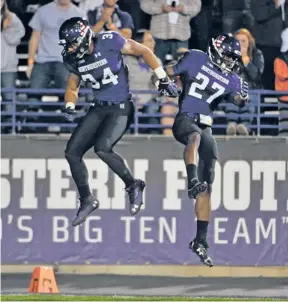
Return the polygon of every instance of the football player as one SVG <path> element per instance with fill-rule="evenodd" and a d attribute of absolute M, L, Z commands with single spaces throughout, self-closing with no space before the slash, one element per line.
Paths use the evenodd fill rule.
<path fill-rule="evenodd" d="M 129 54 L 142 57 L 155 73 L 158 79 L 158 91 L 173 97 L 178 97 L 177 88 L 169 78 L 153 53 L 146 47 L 132 40 L 123 38 L 119 33 L 111 31 L 94 36 L 91 28 L 86 20 L 78 17 L 64 21 L 59 30 L 59 44 L 63 46 L 62 54 L 64 63 L 70 74 L 65 95 L 65 107 L 68 120 L 73 121 L 77 114 L 75 108 L 78 97 L 78 92 L 81 81 L 91 82 L 93 91 L 94 99 L 88 112 L 80 122 L 69 139 L 65 152 L 65 156 L 70 166 L 72 176 L 77 186 L 80 197 L 80 206 L 76 216 L 72 222 L 73 227 L 83 223 L 92 212 L 99 207 L 99 202 L 92 194 L 88 182 L 88 172 L 82 157 L 92 146 L 99 158 L 105 162 L 124 182 L 129 196 L 131 215 L 136 215 L 140 210 L 143 203 L 143 191 L 145 187 L 144 181 L 136 179 L 132 176 L 122 157 L 113 151 L 114 147 L 129 127 L 134 117 L 134 106 L 131 100 L 131 94 L 129 90 L 128 75 L 128 68 L 123 62 L 123 54 Z"/>
<path fill-rule="evenodd" d="M 184 157 L 187 172 L 188 186 L 188 196 L 192 199 L 196 199 L 195 208 L 197 219 L 197 233 L 195 238 L 189 244 L 190 249 L 198 255 L 203 263 L 208 266 L 213 266 L 212 260 L 207 253 L 208 246 L 207 241 L 207 230 L 210 217 L 211 205 L 210 205 L 212 185 L 214 178 L 215 163 L 217 159 L 217 146 L 214 137 L 212 136 L 213 112 L 223 97 L 234 102 L 239 106 L 244 106 L 248 99 L 248 84 L 239 77 L 237 73 L 241 65 L 241 52 L 239 43 L 236 39 L 229 35 L 223 34 L 211 39 L 206 53 L 198 50 L 188 50 L 178 63 L 173 66 L 168 66 L 166 70 L 169 76 L 180 76 L 183 85 L 183 89 L 179 99 L 179 111 L 175 119 L 173 127 L 173 134 L 176 140 L 185 146 Z"/>

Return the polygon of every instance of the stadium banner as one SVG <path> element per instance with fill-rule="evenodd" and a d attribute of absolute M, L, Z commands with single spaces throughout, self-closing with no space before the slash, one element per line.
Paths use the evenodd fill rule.
<path fill-rule="evenodd" d="M 130 216 L 128 203 L 123 184 L 91 150 L 84 158 L 90 175 L 90 185 L 101 204 L 100 209 L 94 212 L 81 227 L 72 228 L 71 222 L 78 208 L 77 194 L 64 154 L 66 138 L 24 137 L 2 137 L 1 182 L 1 233 L 2 264 L 20 264 L 24 263 L 39 264 L 160 264 L 199 264 L 198 258 L 188 250 L 188 244 L 196 233 L 196 222 L 194 212 L 194 202 L 188 199 L 186 189 L 185 166 L 182 160 L 183 147 L 171 138 L 128 137 L 119 142 L 116 151 L 123 155 L 136 178 L 144 179 L 147 183 L 145 194 L 145 209 L 136 217 Z M 219 160 L 216 166 L 216 176 L 213 188 L 212 213 L 208 238 L 211 255 L 217 265 L 254 266 L 283 266 L 288 264 L 288 146 L 285 139 L 257 139 L 253 138 L 225 140 L 218 138 Z"/>

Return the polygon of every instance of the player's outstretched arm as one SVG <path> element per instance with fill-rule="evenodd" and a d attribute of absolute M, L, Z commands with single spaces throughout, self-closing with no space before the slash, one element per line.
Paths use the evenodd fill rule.
<path fill-rule="evenodd" d="M 131 39 L 127 39 L 122 49 L 122 53 L 124 54 L 138 56 L 142 56 L 144 61 L 150 66 L 152 70 L 154 70 L 159 79 L 164 78 L 168 75 L 166 73 L 160 64 L 157 58 L 151 50 L 145 46 Z M 158 75 L 157 73 L 158 70 Z"/>
<path fill-rule="evenodd" d="M 142 56 L 143 60 L 147 63 L 154 72 L 158 80 L 155 84 L 159 91 L 164 94 L 166 90 L 168 96 L 173 97 L 178 97 L 178 92 L 177 87 L 168 77 L 165 71 L 159 62 L 157 58 L 151 50 L 145 46 L 131 39 L 127 39 L 122 50 L 121 50 L 123 54 L 138 56 Z"/>

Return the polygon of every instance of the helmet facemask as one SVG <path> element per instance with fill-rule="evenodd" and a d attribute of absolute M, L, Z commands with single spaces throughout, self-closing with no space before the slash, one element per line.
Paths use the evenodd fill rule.
<path fill-rule="evenodd" d="M 220 47 L 222 46 L 217 46 L 214 38 L 212 38 L 212 44 L 208 49 L 208 54 L 213 64 L 220 68 L 222 72 L 226 72 L 230 73 L 234 71 L 235 68 L 238 68 L 238 63 L 239 59 L 234 53 L 224 52 L 223 48 Z"/>

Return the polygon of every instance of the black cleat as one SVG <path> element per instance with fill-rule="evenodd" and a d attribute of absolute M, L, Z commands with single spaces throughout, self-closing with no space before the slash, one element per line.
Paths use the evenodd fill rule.
<path fill-rule="evenodd" d="M 199 178 L 195 178 L 190 181 L 189 180 L 188 187 L 188 197 L 191 199 L 196 199 L 197 195 L 207 190 L 208 186 L 207 182 L 201 182 L 197 179 Z"/>
<path fill-rule="evenodd" d="M 140 211 L 143 204 L 143 193 L 144 189 L 146 186 L 145 182 L 137 179 L 131 186 L 125 189 L 128 193 L 128 195 L 130 203 L 130 211 L 131 215 L 135 215 Z"/>
<path fill-rule="evenodd" d="M 99 207 L 99 202 L 93 195 L 86 197 L 87 198 L 80 199 L 80 206 L 79 208 L 76 216 L 72 222 L 72 226 L 74 226 L 74 227 L 83 223 L 90 214 Z"/>
<path fill-rule="evenodd" d="M 207 252 L 208 248 L 208 244 L 205 242 L 206 243 L 201 242 L 197 242 L 195 239 L 189 243 L 189 248 L 200 258 L 201 262 L 207 266 L 212 267 L 213 267 L 213 263 L 212 259 L 208 256 Z"/>

